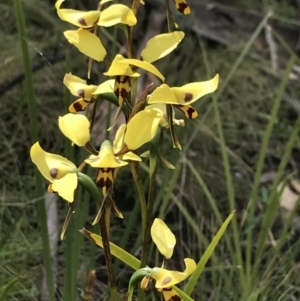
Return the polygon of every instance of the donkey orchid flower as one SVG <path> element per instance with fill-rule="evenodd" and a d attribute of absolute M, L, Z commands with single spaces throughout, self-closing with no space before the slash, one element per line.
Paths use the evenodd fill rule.
<path fill-rule="evenodd" d="M 176 107 L 185 113 L 186 117 L 192 119 L 197 117 L 198 115 L 197 111 L 190 105 L 203 96 L 213 92 L 217 89 L 219 80 L 219 76 L 218 74 L 212 79 L 207 81 L 190 83 L 185 85 L 181 87 L 170 87 L 164 83 L 157 88 L 156 88 L 150 96 L 148 102 L 150 104 L 161 103 L 170 104 Z"/>
<path fill-rule="evenodd" d="M 30 156 L 32 161 L 37 167 L 43 176 L 51 183 L 49 186 L 48 191 L 57 192 L 62 198 L 71 203 L 74 201 L 74 192 L 77 187 L 78 183 L 78 178 L 76 173 L 78 172 L 77 168 L 74 163 L 63 157 L 55 154 L 49 153 L 43 150 L 38 141 L 30 148 Z"/>

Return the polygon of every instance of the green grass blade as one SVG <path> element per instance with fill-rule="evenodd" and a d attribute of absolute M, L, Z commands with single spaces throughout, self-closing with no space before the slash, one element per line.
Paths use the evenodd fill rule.
<path fill-rule="evenodd" d="M 282 81 L 276 98 L 273 106 L 268 124 L 263 138 L 262 145 L 259 156 L 256 166 L 256 172 L 254 177 L 254 181 L 250 197 L 250 202 L 248 206 L 250 215 L 253 215 L 254 213 L 260 180 L 263 171 L 264 161 L 267 153 L 267 149 L 273 129 L 274 125 L 276 121 L 280 105 L 286 86 L 288 82 L 288 77 L 293 66 L 295 61 L 295 57 L 292 57 L 289 62 L 288 66 L 287 66 L 285 74 Z M 249 280 L 251 276 L 251 272 L 252 266 L 251 268 L 252 236 L 252 231 L 247 232 L 246 257 L 246 272 Z M 243 220 L 246 218 L 244 216 Z"/>
<path fill-rule="evenodd" d="M 246 56 L 249 52 L 250 49 L 267 23 L 269 19 L 272 15 L 273 14 L 272 12 L 268 12 L 264 17 L 251 36 L 247 42 L 241 53 L 236 60 L 225 79 L 220 87 L 216 92 L 216 96 L 217 100 L 220 97 L 230 81 L 234 75 L 237 69 Z"/>
<path fill-rule="evenodd" d="M 7 296 L 15 284 L 19 281 L 21 277 L 16 277 L 18 278 L 15 278 L 8 282 L 5 286 L 0 294 L 0 301 L 5 301 Z"/>
<path fill-rule="evenodd" d="M 22 50 L 25 78 L 25 84 L 27 97 L 28 111 L 30 119 L 31 138 L 33 143 L 38 140 L 38 122 L 33 81 L 31 60 L 27 42 L 27 36 L 25 20 L 21 0 L 14 0 L 14 7 L 17 23 L 20 42 Z M 38 215 L 41 227 L 41 231 L 43 248 L 43 256 L 47 285 L 49 301 L 55 301 L 54 278 L 53 280 L 52 262 L 49 241 L 45 202 L 44 199 L 37 203 L 37 207 Z M 41 175 L 35 168 L 36 189 L 37 197 L 42 197 L 44 194 L 43 180 Z"/>
<path fill-rule="evenodd" d="M 217 132 L 220 140 L 221 151 L 225 174 L 229 205 L 231 210 L 235 210 L 235 196 L 230 168 L 230 164 L 226 146 L 222 122 L 218 106 L 218 100 L 229 83 L 233 76 L 235 72 L 250 50 L 253 44 L 266 24 L 268 20 L 273 14 L 270 12 L 265 15 L 265 16 L 247 42 L 241 53 L 236 60 L 222 84 L 218 89 L 215 94 L 212 95 L 213 101 L 212 107 L 210 107 L 207 111 L 205 115 L 208 116 L 210 108 L 214 109 L 217 128 Z M 240 245 L 240 236 L 237 221 L 233 220 L 232 224 L 233 230 L 234 243 L 236 251 L 236 259 L 238 265 L 242 266 L 241 250 Z M 243 285 L 247 285 L 243 269 L 240 269 L 240 281 Z M 210 75 L 209 73 L 208 60 L 206 59 L 205 64 L 208 75 Z M 202 46 L 202 52 L 204 51 L 203 57 L 206 58 L 206 56 L 204 48 Z"/>
<path fill-rule="evenodd" d="M 275 178 L 271 189 L 271 193 L 269 197 L 267 202 L 267 206 L 260 233 L 258 240 L 256 256 L 256 260 L 259 260 L 264 249 L 269 230 L 276 216 L 276 213 L 279 206 L 279 196 L 277 190 L 277 188 L 280 182 L 286 166 L 290 157 L 290 154 L 295 142 L 298 138 L 300 127 L 300 116 L 299 116 L 294 126 L 288 141 L 281 161 Z"/>
<path fill-rule="evenodd" d="M 192 292 L 204 268 L 207 262 L 211 256 L 224 233 L 233 217 L 235 213 L 235 211 L 233 211 L 226 219 L 207 248 L 197 265 L 196 269 L 190 277 L 186 285 L 184 290 L 186 294 L 190 295 Z"/>

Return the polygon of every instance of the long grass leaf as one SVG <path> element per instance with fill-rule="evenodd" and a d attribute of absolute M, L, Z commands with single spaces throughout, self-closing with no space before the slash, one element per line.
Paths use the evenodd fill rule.
<path fill-rule="evenodd" d="M 256 172 L 254 177 L 254 181 L 252 189 L 248 206 L 250 215 L 253 215 L 255 208 L 260 179 L 262 174 L 263 168 L 268 146 L 273 128 L 276 121 L 281 101 L 286 87 L 288 82 L 288 78 L 296 59 L 294 55 L 290 60 L 287 67 L 277 95 L 274 102 L 270 117 L 263 139 L 261 148 L 256 166 Z M 248 277 L 250 277 L 251 269 L 251 259 L 252 237 L 252 233 L 250 230 L 247 236 L 246 261 L 246 270 L 248 274 Z M 245 215 L 243 219 L 245 221 Z M 247 214 L 247 211 L 244 213 Z"/>
<path fill-rule="evenodd" d="M 15 284 L 19 281 L 21 277 L 16 277 L 18 278 L 15 278 L 8 282 L 5 286 L 0 294 L 0 301 L 5 301 L 7 296 L 12 289 Z"/>
<path fill-rule="evenodd" d="M 33 81 L 31 60 L 28 48 L 26 26 L 21 0 L 14 0 L 14 8 L 18 27 L 20 43 L 21 44 L 24 68 L 25 76 L 26 97 L 28 106 L 28 112 L 30 119 L 31 138 L 33 143 L 38 140 L 38 122 Z M 48 231 L 46 210 L 44 198 L 37 203 L 38 218 L 40 222 L 43 248 L 42 256 L 43 255 L 46 277 L 48 293 L 48 297 L 50 301 L 55 301 L 54 279 L 53 278 L 52 263 L 49 240 Z M 40 197 L 44 194 L 43 180 L 41 174 L 35 169 L 36 188 L 37 196 Z"/>
<path fill-rule="evenodd" d="M 258 262 L 260 258 L 265 247 L 266 238 L 267 238 L 269 230 L 276 216 L 276 213 L 279 206 L 279 196 L 277 190 L 279 184 L 290 156 L 291 151 L 299 134 L 300 128 L 300 116 L 299 116 L 294 126 L 288 141 L 281 161 L 275 178 L 271 189 L 271 193 L 267 201 L 267 207 L 265 213 L 265 217 L 264 217 L 259 236 L 257 246 L 256 259 Z"/>
<path fill-rule="evenodd" d="M 235 211 L 233 211 L 226 219 L 205 251 L 203 255 L 197 265 L 196 269 L 191 276 L 188 281 L 186 285 L 184 290 L 186 294 L 190 295 L 194 289 L 197 282 L 207 262 L 211 256 L 220 240 L 228 226 L 233 217 L 235 213 Z"/>

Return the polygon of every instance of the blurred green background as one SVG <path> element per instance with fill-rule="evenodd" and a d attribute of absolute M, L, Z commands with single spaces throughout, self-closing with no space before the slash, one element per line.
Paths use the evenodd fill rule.
<path fill-rule="evenodd" d="M 173 150 L 170 139 L 166 139 L 161 153 L 177 167 L 177 171 L 167 170 L 163 165 L 159 167 L 155 216 L 163 217 L 178 238 L 174 259 L 170 266 L 182 269 L 183 258 L 189 256 L 198 261 L 223 220 L 235 208 L 236 217 L 204 270 L 192 295 L 195 300 L 300 300 L 299 275 L 299 219 L 297 210 L 299 192 L 299 134 L 300 88 L 299 84 L 300 62 L 298 55 L 300 48 L 300 1 L 269 0 L 259 1 L 225 0 L 221 1 L 189 0 L 193 14 L 186 17 L 174 11 L 175 20 L 187 35 L 174 52 L 157 63 L 170 86 L 179 86 L 189 82 L 209 79 L 216 73 L 220 73 L 220 86 L 216 94 L 204 97 L 195 106 L 200 114 L 197 120 L 186 120 L 186 128 L 177 130 L 183 151 Z M 0 0 L 0 65 L 0 157 L 1 178 L 0 219 L 0 294 L 11 280 L 18 279 L 4 300 L 47 300 L 44 277 L 42 241 L 37 206 L 38 201 L 33 173 L 34 168 L 29 156 L 31 137 L 26 97 L 24 65 L 13 2 Z M 87 61 L 63 36 L 63 31 L 72 28 L 57 17 L 53 1 L 26 0 L 22 2 L 28 36 L 26 40 L 30 52 L 35 99 L 38 109 L 39 135 L 41 144 L 47 151 L 64 154 L 66 142 L 57 125 L 57 117 L 66 113 L 68 106 L 74 99 L 61 82 L 67 71 L 86 79 Z M 115 199 L 126 218 L 122 221 L 113 218 L 112 240 L 139 258 L 140 252 L 140 217 L 135 188 L 129 168 L 121 171 L 115 186 Z M 62 242 L 57 239 L 68 208 L 66 203 L 57 198 L 50 199 L 47 194 L 48 224 L 54 233 L 52 253 L 56 299 L 68 301 L 64 292 L 68 286 L 66 263 L 72 250 L 68 244 L 68 238 Z M 78 256 L 68 264 L 76 263 L 70 285 L 75 290 L 76 300 L 82 300 L 87 274 L 92 266 L 96 267 L 97 279 L 93 293 L 94 300 L 103 300 L 106 295 L 106 280 L 102 251 L 91 248 L 91 242 L 78 239 L 77 250 Z M 146 1 L 146 6 L 140 6 L 137 26 L 134 32 L 136 52 L 140 51 L 150 37 L 167 30 L 163 0 Z M 101 36 L 111 59 L 117 51 L 123 53 L 126 46 L 121 31 L 109 28 L 101 30 Z M 104 103 L 98 115 L 94 137 L 98 147 L 104 138 L 109 110 Z M 122 266 L 117 270 L 119 293 L 125 294 L 128 279 L 132 271 Z M 95 9 L 98 1 L 65 1 L 65 6 L 82 10 Z M 102 65 L 93 63 L 91 83 L 98 84 L 104 79 Z M 89 214 L 82 219 L 89 229 L 96 212 L 95 204 L 91 203 L 87 209 Z M 88 154 L 75 148 L 74 152 L 77 164 Z M 154 79 L 143 77 L 144 85 Z M 149 184 L 145 172 L 143 179 L 145 186 Z M 153 265 L 156 257 L 153 251 Z"/>

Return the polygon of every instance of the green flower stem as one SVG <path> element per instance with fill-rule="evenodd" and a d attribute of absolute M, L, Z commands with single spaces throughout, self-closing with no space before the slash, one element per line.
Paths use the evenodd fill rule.
<path fill-rule="evenodd" d="M 147 204 L 145 196 L 145 194 L 142 182 L 140 176 L 139 163 L 137 162 L 131 162 L 130 165 L 131 170 L 137 189 L 139 197 L 141 208 L 142 229 L 142 231 L 143 235 L 145 232 L 146 223 L 147 215 Z"/>
<path fill-rule="evenodd" d="M 28 40 L 27 36 L 25 20 L 21 2 L 21 0 L 14 0 L 14 7 L 17 23 L 22 51 L 25 76 L 25 83 L 28 106 L 28 112 L 30 120 L 31 138 L 32 143 L 38 141 L 38 122 L 37 113 L 34 90 L 32 74 L 32 66 L 27 41 Z M 45 200 L 43 199 L 37 203 L 37 214 L 41 225 L 42 245 L 43 252 L 42 252 L 46 277 L 48 296 L 49 301 L 56 301 L 55 294 L 52 266 L 52 261 L 50 249 L 45 202 Z M 35 168 L 36 190 L 37 196 L 44 196 L 44 188 L 42 175 Z"/>
<path fill-rule="evenodd" d="M 110 234 L 110 227 L 111 215 L 112 207 L 110 202 L 106 202 L 105 205 L 105 213 L 104 211 L 105 217 L 106 226 L 108 238 L 109 240 Z"/>
<path fill-rule="evenodd" d="M 142 250 L 141 263 L 140 268 L 145 267 L 148 260 L 149 255 L 151 246 L 151 233 L 150 231 L 153 220 L 153 210 L 155 198 L 156 177 L 157 163 L 157 151 L 159 143 L 161 137 L 161 133 L 160 128 L 151 143 L 150 150 L 150 166 L 149 170 L 150 178 L 148 196 L 147 205 L 146 218 L 146 222 L 143 234 L 142 246 Z M 139 287 L 138 294 L 138 301 L 144 301 L 144 291 Z"/>
<path fill-rule="evenodd" d="M 116 286 L 116 282 L 113 268 L 111 251 L 110 250 L 109 237 L 108 233 L 109 229 L 107 227 L 107 220 L 106 222 L 107 214 L 107 204 L 105 204 L 105 211 L 102 215 L 100 219 L 100 228 L 103 244 L 104 253 L 105 257 L 106 265 L 107 269 L 108 281 L 111 293 L 111 300 L 114 301 L 119 301 L 119 299 Z"/>
<path fill-rule="evenodd" d="M 168 29 L 169 34 L 171 31 L 171 23 L 172 13 L 170 9 L 169 0 L 165 0 L 166 10 L 167 21 Z"/>

